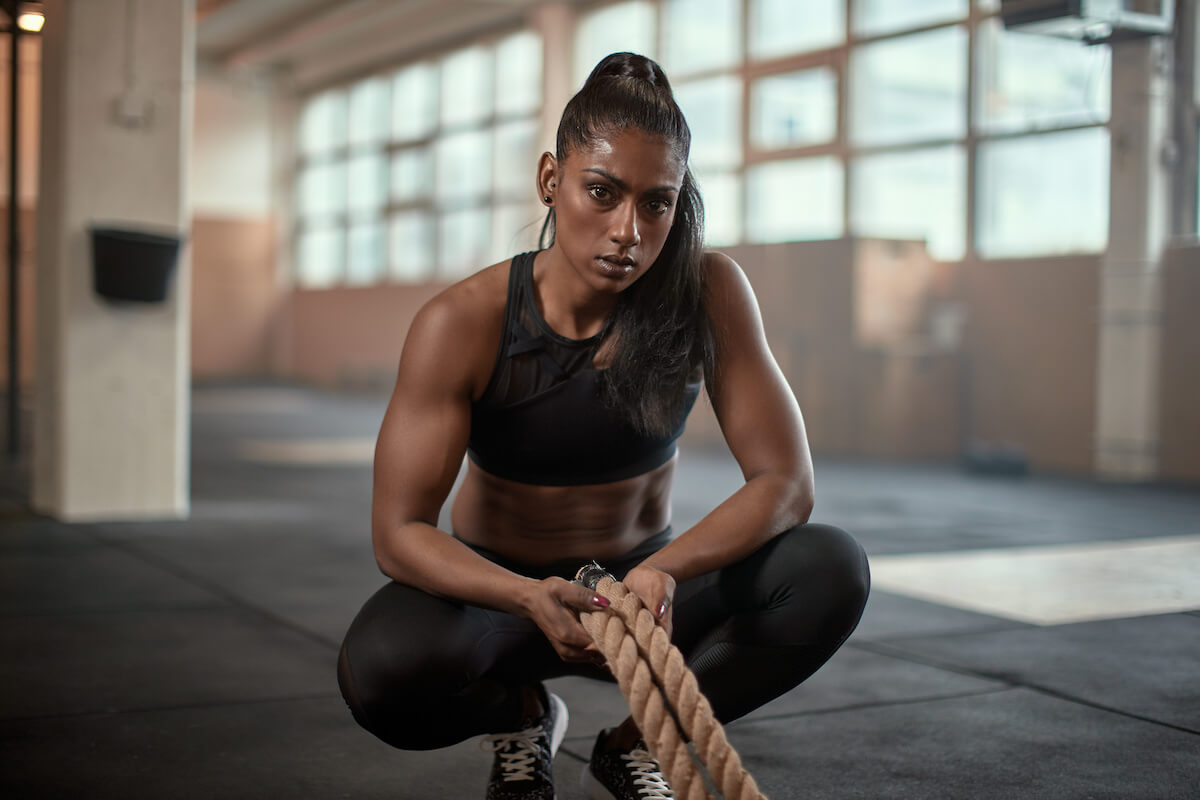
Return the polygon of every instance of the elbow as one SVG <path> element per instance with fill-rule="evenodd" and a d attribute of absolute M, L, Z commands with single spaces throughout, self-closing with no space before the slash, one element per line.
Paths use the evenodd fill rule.
<path fill-rule="evenodd" d="M 789 500 L 788 507 L 791 519 L 795 525 L 803 525 L 809 521 L 815 506 L 815 488 L 811 469 L 802 469 L 790 476 L 788 496 Z"/>

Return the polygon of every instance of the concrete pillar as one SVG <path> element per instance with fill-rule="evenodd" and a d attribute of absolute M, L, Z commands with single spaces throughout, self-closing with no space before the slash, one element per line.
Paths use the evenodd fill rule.
<path fill-rule="evenodd" d="M 39 194 L 37 336 L 32 503 L 37 510 L 68 520 L 178 518 L 188 513 L 189 347 L 189 261 L 184 248 L 165 303 L 113 305 L 93 293 L 89 226 L 106 223 L 155 230 L 183 231 L 190 216 L 187 205 L 194 66 L 194 0 L 46 0 L 43 37 L 42 142 Z"/>
<path fill-rule="evenodd" d="M 1113 44 L 1111 146 L 1110 233 L 1108 250 L 1101 262 L 1095 465 L 1098 476 L 1109 479 L 1135 481 L 1156 478 L 1158 467 L 1159 356 L 1162 327 L 1161 298 L 1161 264 L 1169 233 L 1170 161 L 1166 158 L 1170 127 L 1170 47 L 1166 38 L 1156 37 Z"/>

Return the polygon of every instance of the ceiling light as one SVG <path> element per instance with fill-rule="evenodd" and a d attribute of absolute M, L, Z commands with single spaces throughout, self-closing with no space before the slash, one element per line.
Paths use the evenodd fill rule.
<path fill-rule="evenodd" d="M 17 24 L 20 29 L 29 32 L 40 32 L 44 24 L 44 15 L 39 4 L 29 3 L 25 3 L 19 12 L 17 18 Z"/>

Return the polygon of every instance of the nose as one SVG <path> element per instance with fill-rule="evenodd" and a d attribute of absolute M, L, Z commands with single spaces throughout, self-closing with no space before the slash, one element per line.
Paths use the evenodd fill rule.
<path fill-rule="evenodd" d="M 637 223 L 637 208 L 635 202 L 630 201 L 623 204 L 614 211 L 614 216 L 609 234 L 610 239 L 613 243 L 626 248 L 635 246 L 640 243 L 640 234 Z"/>

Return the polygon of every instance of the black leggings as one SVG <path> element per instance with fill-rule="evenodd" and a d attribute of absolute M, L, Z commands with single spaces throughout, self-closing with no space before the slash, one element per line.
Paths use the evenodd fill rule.
<path fill-rule="evenodd" d="M 434 596 L 392 581 L 370 598 L 350 626 L 337 664 L 340 688 L 357 722 L 386 743 L 409 751 L 445 747 L 480 734 L 512 731 L 521 721 L 522 685 L 549 678 L 577 674 L 612 681 L 604 667 L 563 662 L 538 628 L 527 619 Z M 679 584 L 675 595 L 673 642 L 681 649 L 720 721 L 730 722 L 797 686 L 828 660 L 856 627 L 866 602 L 870 580 L 866 557 L 858 543 L 840 528 L 809 523 L 783 532 L 741 562 Z M 511 570 L 537 579 L 555 575 L 571 580 L 581 564 L 575 561 L 530 568 L 477 548 L 485 556 Z M 669 530 L 604 567 L 618 579 L 670 538 Z"/>

